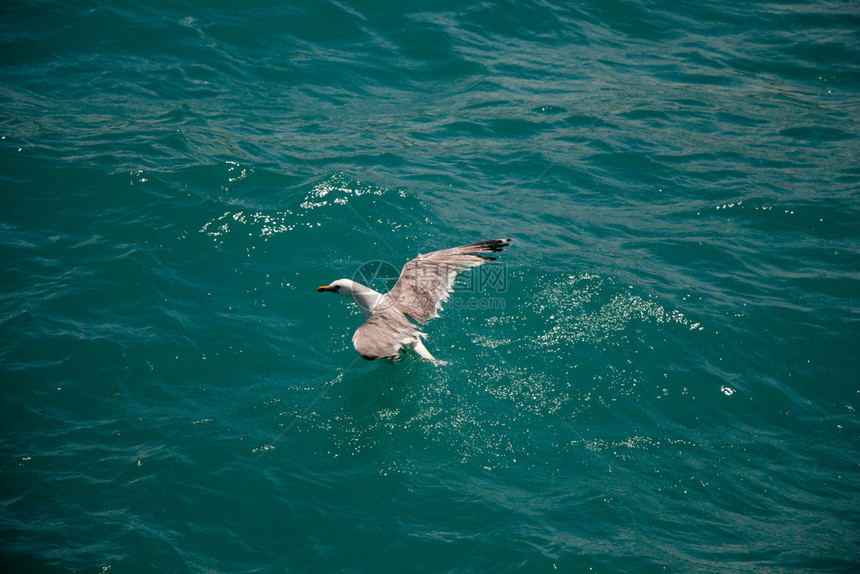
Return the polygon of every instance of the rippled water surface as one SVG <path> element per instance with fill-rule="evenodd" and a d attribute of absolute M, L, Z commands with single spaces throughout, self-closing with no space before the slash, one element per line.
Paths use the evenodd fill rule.
<path fill-rule="evenodd" d="M 4 572 L 854 572 L 860 569 L 860 97 L 860 13 L 853 2 L 665 3 L 636 1 L 435 3 L 326 2 L 46 2 L 0 5 L 0 250 L 3 264 L 0 297 L 0 563 Z M 509 235 L 514 241 L 496 262 L 461 276 L 441 318 L 426 325 L 429 351 L 449 364 L 365 362 L 350 344 L 363 316 L 352 303 L 314 288 L 381 262 L 399 268 L 418 253 Z"/>

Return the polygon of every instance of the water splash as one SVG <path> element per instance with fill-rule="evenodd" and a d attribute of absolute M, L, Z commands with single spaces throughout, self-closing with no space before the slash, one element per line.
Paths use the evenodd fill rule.
<path fill-rule="evenodd" d="M 393 191 L 347 178 L 343 173 L 337 173 L 313 186 L 309 191 L 289 208 L 274 211 L 256 210 L 229 210 L 202 225 L 199 232 L 222 244 L 226 236 L 233 234 L 240 236 L 260 238 L 266 241 L 278 235 L 304 229 L 320 228 L 330 217 L 344 221 L 342 213 L 333 213 L 332 209 L 348 208 L 348 219 L 354 220 L 357 225 L 365 226 L 369 224 L 357 209 L 349 204 L 356 199 L 367 196 L 375 198 L 385 197 L 402 198 L 407 196 L 402 190 Z M 228 170 L 227 181 L 231 184 L 246 180 L 253 172 L 253 168 L 245 168 L 234 162 L 227 162 L 232 165 Z M 396 219 L 371 222 L 380 224 L 387 230 L 396 230 L 403 227 L 402 222 Z M 222 191 L 228 191 L 230 186 L 222 186 Z"/>

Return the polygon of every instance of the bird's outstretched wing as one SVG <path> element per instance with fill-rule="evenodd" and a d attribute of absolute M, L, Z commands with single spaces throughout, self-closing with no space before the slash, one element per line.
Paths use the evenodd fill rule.
<path fill-rule="evenodd" d="M 511 239 L 496 239 L 442 250 L 420 255 L 406 263 L 397 282 L 391 291 L 384 296 L 388 299 L 380 305 L 380 309 L 392 306 L 420 324 L 425 324 L 429 319 L 437 317 L 442 305 L 448 298 L 458 273 L 470 267 L 475 267 L 496 258 L 486 254 L 501 252 L 510 243 Z"/>
<path fill-rule="evenodd" d="M 399 350 L 403 347 L 414 347 L 424 334 L 419 332 L 416 325 L 408 320 L 404 314 L 394 306 L 375 311 L 355 332 L 352 339 L 354 347 L 363 358 L 370 360 L 382 358 L 399 359 Z"/>

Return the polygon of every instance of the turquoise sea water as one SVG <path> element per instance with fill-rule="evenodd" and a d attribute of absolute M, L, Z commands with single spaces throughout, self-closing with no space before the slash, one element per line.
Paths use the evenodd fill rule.
<path fill-rule="evenodd" d="M 860 10 L 856 2 L 436 2 L 21 2 L 0 4 L 0 338 L 0 569 L 4 572 L 472 572 L 857 572 L 860 567 Z M 352 302 L 314 289 L 379 260 L 398 267 L 419 253 L 507 235 L 514 239 L 490 273 L 465 274 L 441 318 L 427 324 L 429 350 L 448 364 L 363 362 L 350 344 L 362 315 Z"/>

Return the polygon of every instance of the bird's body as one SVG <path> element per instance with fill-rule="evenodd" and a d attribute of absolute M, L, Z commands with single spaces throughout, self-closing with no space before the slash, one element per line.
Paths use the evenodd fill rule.
<path fill-rule="evenodd" d="M 353 345 L 362 357 L 369 360 L 384 358 L 398 360 L 400 350 L 404 348 L 412 349 L 422 357 L 438 363 L 422 342 L 426 336 L 418 327 L 436 316 L 451 291 L 457 274 L 468 268 L 477 266 L 496 258 L 485 254 L 498 252 L 510 244 L 510 239 L 497 239 L 423 254 L 407 262 L 393 288 L 388 293 L 382 294 L 360 283 L 347 279 L 340 279 L 328 285 L 320 287 L 316 291 L 328 291 L 352 298 L 357 302 L 365 317 L 365 323 L 357 329 L 353 337 Z"/>

